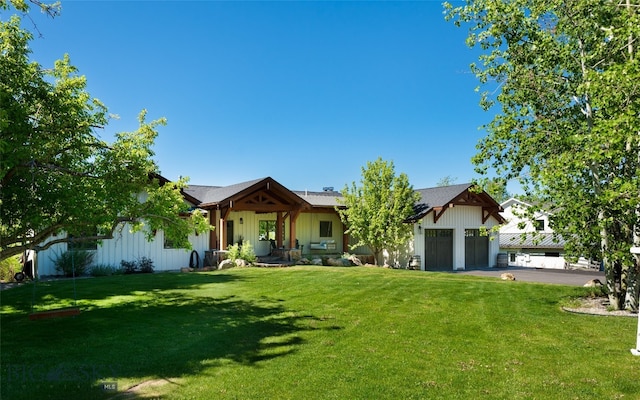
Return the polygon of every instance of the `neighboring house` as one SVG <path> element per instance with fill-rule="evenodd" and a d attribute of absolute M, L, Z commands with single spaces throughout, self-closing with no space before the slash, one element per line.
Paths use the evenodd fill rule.
<path fill-rule="evenodd" d="M 500 229 L 500 251 L 507 254 L 508 266 L 561 269 L 565 269 L 564 248 L 565 241 L 551 229 L 549 223 L 549 214 L 543 211 L 537 212 L 530 218 L 525 216 L 526 210 L 533 206 L 518 199 L 512 198 L 501 204 L 504 210 L 501 214 L 507 222 Z"/>
<path fill-rule="evenodd" d="M 244 241 L 250 242 L 257 256 L 267 256 L 277 249 L 299 249 L 304 256 L 348 253 L 350 240 L 336 210 L 341 194 L 329 188 L 321 192 L 292 191 L 269 177 L 227 186 L 213 186 L 191 185 L 184 190 L 185 201 L 191 206 L 204 210 L 215 229 L 208 234 L 188 237 L 194 249 L 199 254 L 202 266 L 206 255 L 227 249 L 230 245 Z M 414 240 L 399 256 L 401 265 L 407 265 L 412 259 L 415 267 L 424 270 L 458 270 L 467 268 L 495 266 L 499 243 L 480 233 L 501 223 L 500 205 L 484 192 L 475 193 L 470 184 L 418 190 L 422 199 L 416 206 L 416 213 L 407 223 L 414 223 Z M 121 260 L 134 260 L 145 256 L 153 260 L 156 271 L 175 270 L 189 264 L 191 254 L 183 249 L 172 248 L 165 240 L 163 232 L 157 232 L 155 241 L 147 242 L 142 233 L 131 233 L 126 225 L 122 230 L 114 233 L 114 238 L 88 249 L 96 252 L 95 264 L 119 265 Z M 68 244 L 59 244 L 39 253 L 38 266 L 40 275 L 52 275 L 56 273 L 53 266 L 54 256 L 68 249 Z M 368 254 L 367 250 L 357 249 L 355 253 Z"/>

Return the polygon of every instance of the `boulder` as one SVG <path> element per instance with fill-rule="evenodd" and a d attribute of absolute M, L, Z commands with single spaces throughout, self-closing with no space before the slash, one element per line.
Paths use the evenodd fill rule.
<path fill-rule="evenodd" d="M 352 264 L 356 266 L 360 266 L 363 265 L 359 258 L 358 257 L 354 255 L 350 255 L 348 258 L 348 259 Z"/>
<path fill-rule="evenodd" d="M 589 281 L 582 286 L 586 287 L 602 287 L 603 285 L 603 283 L 598 279 L 593 279 Z"/>
<path fill-rule="evenodd" d="M 500 276 L 500 277 L 502 280 L 506 280 L 515 281 L 516 279 L 516 277 L 511 273 L 502 273 Z"/>
<path fill-rule="evenodd" d="M 224 259 L 218 266 L 218 270 L 230 269 L 236 266 L 235 262 L 232 261 L 228 259 Z"/>
<path fill-rule="evenodd" d="M 314 265 L 323 265 L 322 259 L 320 258 L 315 258 L 311 260 L 311 264 Z"/>
<path fill-rule="evenodd" d="M 183 273 L 193 272 L 194 270 L 193 268 L 187 267 L 183 267 L 179 270 Z"/>
<path fill-rule="evenodd" d="M 247 261 L 243 259 L 236 259 L 235 261 L 235 265 L 238 267 L 247 267 L 249 265 Z"/>

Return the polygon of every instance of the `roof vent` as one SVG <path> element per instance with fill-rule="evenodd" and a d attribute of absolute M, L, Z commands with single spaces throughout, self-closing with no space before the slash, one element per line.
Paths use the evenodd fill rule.
<path fill-rule="evenodd" d="M 330 186 L 332 187 L 327 186 L 325 187 L 323 187 L 323 191 L 327 192 L 332 191 L 334 191 L 334 187 Z"/>

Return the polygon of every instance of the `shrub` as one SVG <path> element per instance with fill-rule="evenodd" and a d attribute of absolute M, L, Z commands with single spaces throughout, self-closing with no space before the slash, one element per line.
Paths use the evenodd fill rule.
<path fill-rule="evenodd" d="M 149 258 L 145 257 L 141 257 L 138 261 L 138 265 L 140 272 L 145 273 L 150 273 L 154 272 L 154 268 L 153 261 Z"/>
<path fill-rule="evenodd" d="M 90 267 L 90 275 L 95 277 L 102 276 L 106 276 L 115 275 L 121 273 L 121 269 L 115 266 L 110 265 L 106 264 L 100 264 Z"/>
<path fill-rule="evenodd" d="M 121 260 L 121 268 L 124 274 L 132 274 L 136 272 L 138 267 L 136 261 L 129 261 Z"/>
<path fill-rule="evenodd" d="M 252 246 L 249 241 L 243 241 L 241 246 L 237 243 L 233 245 L 228 248 L 227 259 L 234 261 L 240 259 L 247 261 L 248 263 L 252 263 L 256 261 L 257 257 Z"/>
<path fill-rule="evenodd" d="M 240 247 L 238 243 L 235 244 L 228 247 L 227 252 L 226 258 L 232 261 L 236 261 L 235 260 L 240 258 Z"/>
<path fill-rule="evenodd" d="M 121 269 L 124 274 L 145 273 L 150 273 L 154 272 L 154 267 L 153 262 L 150 258 L 146 257 L 141 257 L 140 259 L 133 261 L 129 261 L 121 260 Z"/>
<path fill-rule="evenodd" d="M 13 256 L 15 257 L 10 257 L 4 260 L 0 261 L 0 280 L 4 282 L 14 282 L 14 274 L 22 270 L 22 266 L 20 262 L 20 256 Z"/>
<path fill-rule="evenodd" d="M 89 267 L 93 261 L 94 253 L 89 251 L 81 250 L 72 250 L 70 251 L 66 251 L 57 255 L 55 259 L 52 259 L 56 271 L 67 277 L 79 276 L 83 275 L 88 271 Z"/>
<path fill-rule="evenodd" d="M 256 261 L 257 257 L 254 251 L 253 247 L 249 241 L 245 241 L 242 246 L 240 250 L 240 258 L 250 263 L 252 263 Z"/>

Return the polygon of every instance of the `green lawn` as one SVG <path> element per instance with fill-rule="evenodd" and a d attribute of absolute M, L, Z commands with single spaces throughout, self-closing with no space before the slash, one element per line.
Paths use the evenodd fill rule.
<path fill-rule="evenodd" d="M 640 399 L 640 360 L 628 351 L 635 346 L 637 320 L 630 318 L 576 315 L 563 312 L 559 305 L 583 293 L 585 288 L 501 281 L 491 278 L 375 268 L 294 267 L 283 269 L 244 268 L 218 272 L 185 274 L 163 273 L 76 280 L 78 304 L 83 310 L 81 316 L 35 321 L 27 319 L 34 297 L 39 310 L 70 304 L 73 294 L 72 281 L 39 283 L 34 291 L 31 284 L 1 292 L 1 399 L 114 399 L 147 398 L 180 399 L 480 399 Z M 117 383 L 118 392 L 102 391 L 101 383 Z M 122 392 L 145 381 L 128 395 Z"/>

